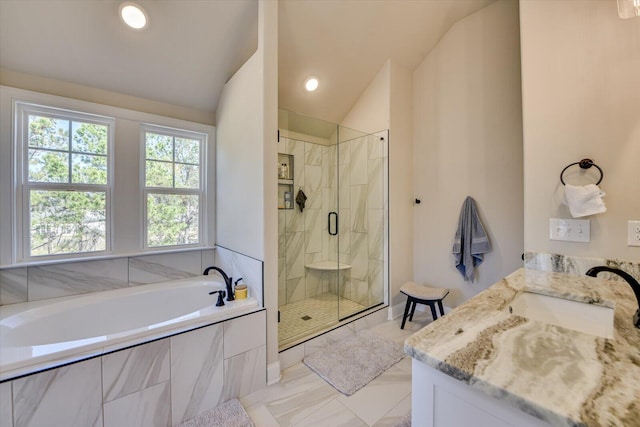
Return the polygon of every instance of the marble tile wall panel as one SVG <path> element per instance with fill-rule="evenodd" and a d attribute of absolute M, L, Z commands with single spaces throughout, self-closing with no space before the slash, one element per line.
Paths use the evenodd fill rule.
<path fill-rule="evenodd" d="M 323 154 L 322 169 L 322 188 L 326 188 L 330 189 L 337 188 L 337 169 L 336 146 L 331 146 L 329 147 L 323 147 L 322 150 Z"/>
<path fill-rule="evenodd" d="M 340 209 L 349 209 L 351 206 L 351 183 L 349 171 L 349 164 L 345 165 L 339 165 L 338 168 L 339 177 L 338 190 L 338 201 Z"/>
<path fill-rule="evenodd" d="M 369 283 L 367 280 L 351 279 L 351 294 L 349 299 L 363 305 L 368 306 L 369 304 Z"/>
<path fill-rule="evenodd" d="M 222 401 L 226 401 L 232 398 L 239 398 L 266 387 L 266 344 L 224 360 L 224 381 Z"/>
<path fill-rule="evenodd" d="M 322 193 L 321 189 L 322 177 L 322 170 L 321 166 L 317 166 L 305 165 L 305 172 L 304 170 L 305 181 L 303 190 L 307 197 L 305 207 L 309 209 L 322 209 Z"/>
<path fill-rule="evenodd" d="M 339 213 L 340 223 L 340 228 L 338 238 L 338 250 L 340 254 L 347 254 L 351 253 L 351 240 L 352 238 L 351 233 L 352 233 L 350 224 L 351 218 L 351 209 L 340 209 Z"/>
<path fill-rule="evenodd" d="M 368 186 L 368 190 L 367 201 L 369 209 L 384 209 L 384 193 L 383 158 L 377 158 L 368 160 L 368 178 L 367 182 Z"/>
<path fill-rule="evenodd" d="M 286 222 L 286 212 L 279 209 L 278 214 L 278 258 L 285 258 L 285 244 Z"/>
<path fill-rule="evenodd" d="M 381 139 L 381 136 L 377 135 L 370 135 L 367 137 L 368 151 L 368 159 L 375 159 L 385 157 L 386 149 L 386 139 Z"/>
<path fill-rule="evenodd" d="M 349 142 L 350 146 L 350 175 L 351 185 L 362 185 L 367 184 L 368 178 L 368 165 L 367 144 L 366 137 L 362 137 Z"/>
<path fill-rule="evenodd" d="M 308 298 L 315 296 L 322 293 L 323 283 L 323 272 L 316 270 L 308 269 L 306 274 L 305 281 L 305 297 Z"/>
<path fill-rule="evenodd" d="M 134 347 L 106 355 L 102 357 L 103 401 L 108 402 L 114 400 L 158 384 L 169 381 L 170 377 L 170 344 L 169 339 L 165 339 Z"/>
<path fill-rule="evenodd" d="M 322 226 L 321 219 L 322 221 L 321 209 L 309 209 L 304 211 L 305 217 L 305 253 L 315 253 L 322 252 Z"/>
<path fill-rule="evenodd" d="M 297 232 L 293 233 L 286 233 L 286 261 L 287 279 L 302 277 L 305 275 L 304 258 L 304 232 Z"/>
<path fill-rule="evenodd" d="M 266 311 L 262 311 L 252 314 L 240 317 L 224 322 L 224 358 L 227 359 L 255 348 L 266 345 Z"/>
<path fill-rule="evenodd" d="M 285 233 L 299 232 L 303 232 L 305 229 L 305 222 L 306 208 L 304 212 L 301 212 L 297 209 L 285 210 Z"/>
<path fill-rule="evenodd" d="M 350 211 L 351 217 L 350 221 L 351 231 L 362 233 L 367 233 L 367 193 L 368 185 L 351 185 L 351 207 Z"/>
<path fill-rule="evenodd" d="M 338 164 L 341 165 L 346 165 L 350 163 L 351 161 L 351 155 L 350 157 L 351 149 L 350 142 L 343 142 L 339 144 L 338 145 Z"/>
<path fill-rule="evenodd" d="M 218 405 L 221 401 L 223 382 L 223 324 L 216 324 L 184 334 L 174 336 L 170 338 L 171 348 L 171 408 L 173 424 L 178 424 Z"/>
<path fill-rule="evenodd" d="M 369 259 L 368 264 L 369 271 L 368 272 L 368 304 L 370 305 L 380 303 L 384 301 L 384 262 L 379 260 Z"/>
<path fill-rule="evenodd" d="M 232 261 L 233 266 L 229 274 L 231 274 L 234 282 L 241 278 L 243 279 L 242 283 L 246 284 L 248 288 L 248 295 L 257 300 L 261 306 L 264 304 L 263 297 L 263 262 L 259 260 L 247 256 L 237 252 L 233 252 Z"/>
<path fill-rule="evenodd" d="M 281 305 L 286 304 L 286 266 L 285 268 L 286 262 L 285 258 L 279 258 L 278 261 L 278 304 Z"/>
<path fill-rule="evenodd" d="M 287 303 L 299 301 L 305 298 L 306 287 L 306 281 L 305 277 L 300 277 L 292 279 L 287 279 L 286 289 L 287 293 Z"/>
<path fill-rule="evenodd" d="M 89 360 L 18 379 L 13 381 L 14 426 L 76 426 L 80 427 L 95 426 L 102 426 L 103 419 L 102 410 L 102 396 L 100 372 L 100 358 L 94 358 Z"/>
<path fill-rule="evenodd" d="M 172 425 L 170 412 L 171 404 L 171 387 L 169 382 L 164 382 L 151 387 L 125 396 L 104 404 L 104 427 L 136 427 L 143 426 L 168 427 Z"/>
<path fill-rule="evenodd" d="M 13 268 L 0 270 L 0 305 L 24 302 L 28 301 L 27 280 L 27 267 L 21 268 Z"/>
<path fill-rule="evenodd" d="M 294 181 L 295 185 L 300 186 L 306 186 L 305 179 L 305 142 L 301 141 L 291 140 L 291 139 L 287 141 L 288 154 L 293 155 L 294 159 Z"/>
<path fill-rule="evenodd" d="M 552 272 L 557 272 L 576 275 L 584 275 L 590 268 L 601 265 L 606 265 L 610 267 L 622 269 L 630 274 L 634 277 L 640 280 L 640 262 L 601 258 L 579 257 L 568 255 L 544 253 L 532 252 L 525 252 L 525 259 L 524 264 L 526 268 Z M 601 273 L 598 277 L 606 277 L 612 280 L 622 280 L 618 275 L 609 275 L 605 273 Z"/>
<path fill-rule="evenodd" d="M 384 226 L 384 211 L 381 209 L 369 209 L 368 212 L 368 258 L 373 259 L 384 261 L 384 238 L 383 234 Z"/>
<path fill-rule="evenodd" d="M 29 301 L 81 294 L 90 292 L 110 290 L 128 286 L 127 275 L 127 258 L 65 263 L 51 265 L 28 267 L 28 297 Z"/>
<path fill-rule="evenodd" d="M 7 427 L 13 427 L 12 388 L 12 382 L 6 382 L 0 384 L 0 426 Z"/>
<path fill-rule="evenodd" d="M 351 278 L 366 281 L 368 273 L 368 235 L 365 233 L 355 233 L 351 233 L 352 240 L 351 249 Z"/>
<path fill-rule="evenodd" d="M 323 146 L 319 144 L 305 142 L 305 165 L 322 166 L 322 150 Z"/>
<path fill-rule="evenodd" d="M 184 252 L 134 257 L 129 258 L 129 281 L 130 285 L 153 283 L 196 276 L 202 274 L 201 265 L 201 256 L 199 252 Z"/>

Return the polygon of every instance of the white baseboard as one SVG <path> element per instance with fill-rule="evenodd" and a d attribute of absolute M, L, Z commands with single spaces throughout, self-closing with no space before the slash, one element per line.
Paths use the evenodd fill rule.
<path fill-rule="evenodd" d="M 272 363 L 267 366 L 267 385 L 270 385 L 278 383 L 280 381 L 281 377 L 280 363 L 281 362 L 277 361 L 273 363 Z"/>

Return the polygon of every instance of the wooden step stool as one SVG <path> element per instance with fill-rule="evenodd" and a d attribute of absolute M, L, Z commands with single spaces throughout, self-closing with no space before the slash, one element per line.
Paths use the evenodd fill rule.
<path fill-rule="evenodd" d="M 407 295 L 407 300 L 401 326 L 403 330 L 408 316 L 410 321 L 412 321 L 417 303 L 429 305 L 434 320 L 438 319 L 435 307 L 436 302 L 442 317 L 444 313 L 442 301 L 449 293 L 449 289 L 443 288 L 435 288 L 423 285 L 419 285 L 414 282 L 408 282 L 401 286 L 400 293 Z"/>

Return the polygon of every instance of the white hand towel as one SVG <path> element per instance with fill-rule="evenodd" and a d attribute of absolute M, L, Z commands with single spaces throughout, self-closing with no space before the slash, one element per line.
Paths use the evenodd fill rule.
<path fill-rule="evenodd" d="M 597 185 L 593 184 L 582 186 L 577 186 L 566 184 L 565 187 L 565 200 L 564 204 L 568 206 L 571 214 L 573 218 L 577 218 L 606 212 L 606 207 L 603 200 L 605 194 Z"/>

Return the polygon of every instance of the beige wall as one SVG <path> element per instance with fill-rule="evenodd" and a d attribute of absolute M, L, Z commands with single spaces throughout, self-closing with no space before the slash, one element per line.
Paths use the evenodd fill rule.
<path fill-rule="evenodd" d="M 416 282 L 454 289 L 452 295 L 445 300 L 445 304 L 455 306 L 499 280 L 522 265 L 521 258 L 523 247 L 522 139 L 518 4 L 510 0 L 500 0 L 456 23 L 414 72 L 414 127 L 413 176 L 415 195 L 423 201 L 414 207 L 414 274 Z M 476 200 L 480 214 L 493 245 L 493 251 L 486 255 L 474 283 L 465 282 L 455 268 L 452 253 L 452 243 L 462 203 L 468 194 Z"/>
<path fill-rule="evenodd" d="M 18 72 L 0 67 L 0 85 L 8 86 L 47 94 L 54 95 L 116 107 L 199 123 L 210 125 L 215 125 L 215 112 L 198 110 L 118 93 L 73 83 Z"/>
<path fill-rule="evenodd" d="M 277 328 L 277 195 L 275 167 L 277 159 L 277 2 L 259 1 L 259 30 L 258 51 L 247 61 L 225 85 L 217 111 L 216 202 L 216 244 L 264 261 L 264 295 L 267 312 L 267 364 L 275 364 L 278 359 Z M 280 374 L 277 368 L 275 373 L 269 374 L 271 382 Z"/>
<path fill-rule="evenodd" d="M 618 18 L 615 2 L 607 0 L 547 1 L 524 0 L 520 2 L 521 12 L 525 182 L 525 246 L 527 250 L 583 256 L 640 260 L 640 247 L 628 247 L 626 238 L 627 220 L 640 220 L 640 90 L 638 86 L 640 75 L 640 18 L 623 20 Z M 606 193 L 607 213 L 591 217 L 591 243 L 569 243 L 548 240 L 548 218 L 570 218 L 569 210 L 558 202 L 563 189 L 558 176 L 565 166 L 583 158 L 592 158 L 604 171 L 604 179 L 600 186 Z M 574 176 L 564 181 L 587 183 Z"/>
<path fill-rule="evenodd" d="M 383 130 L 389 129 L 389 110 L 390 106 L 389 91 L 390 85 L 389 81 L 390 77 L 390 59 L 381 67 L 376 76 L 361 95 L 342 121 L 341 125 L 349 128 L 368 133 L 374 133 Z"/>
<path fill-rule="evenodd" d="M 414 212 L 413 151 L 413 121 L 412 110 L 413 88 L 412 71 L 392 61 L 390 69 L 390 111 L 389 172 L 389 227 L 391 232 L 389 237 L 390 265 L 390 305 L 404 304 L 405 299 L 398 291 L 405 282 L 413 280 L 414 263 L 422 260 L 414 260 L 413 248 L 414 238 L 413 216 Z"/>

